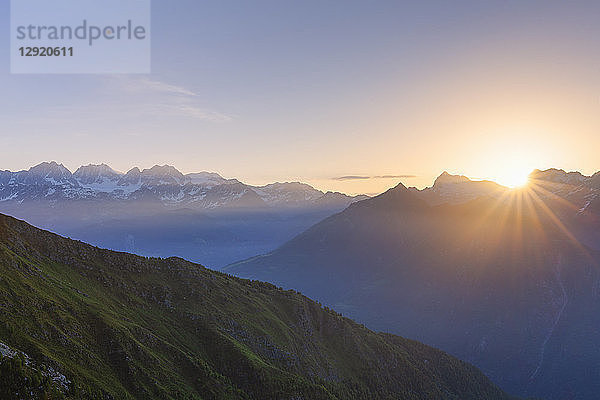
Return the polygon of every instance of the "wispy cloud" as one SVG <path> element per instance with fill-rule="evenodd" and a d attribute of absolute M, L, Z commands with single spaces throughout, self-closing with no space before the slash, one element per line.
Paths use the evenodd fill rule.
<path fill-rule="evenodd" d="M 347 176 L 334 177 L 330 179 L 333 180 L 340 181 L 361 180 L 384 179 L 397 179 L 412 178 L 416 178 L 416 175 L 385 175 L 369 176 L 349 175 Z"/>
<path fill-rule="evenodd" d="M 376 179 L 394 179 L 411 178 L 415 178 L 418 176 L 414 175 L 381 175 L 379 176 L 375 176 L 371 178 Z"/>
<path fill-rule="evenodd" d="M 231 121 L 233 117 L 205 106 L 197 93 L 187 88 L 165 82 L 144 77 L 133 77 L 116 75 L 108 77 L 110 90 L 122 92 L 129 100 L 125 107 L 131 112 L 134 107 L 136 114 L 145 113 L 157 116 L 184 117 L 213 122 L 226 122 Z"/>
<path fill-rule="evenodd" d="M 180 95 L 185 96 L 195 97 L 198 95 L 196 93 L 183 87 L 166 83 L 161 81 L 153 80 L 146 78 L 141 78 L 134 80 L 129 80 L 130 85 L 129 88 L 133 90 L 145 90 L 155 92 L 160 92 L 170 94 Z"/>
<path fill-rule="evenodd" d="M 333 180 L 341 181 L 350 180 L 367 180 L 373 178 L 369 176 L 359 176 L 351 175 L 349 176 L 345 176 L 330 178 Z"/>
<path fill-rule="evenodd" d="M 212 122 L 227 122 L 232 120 L 232 117 L 218 112 L 185 104 L 173 105 L 166 105 L 164 104 L 159 107 L 157 111 L 166 115 L 179 116 L 184 116 L 196 119 Z"/>

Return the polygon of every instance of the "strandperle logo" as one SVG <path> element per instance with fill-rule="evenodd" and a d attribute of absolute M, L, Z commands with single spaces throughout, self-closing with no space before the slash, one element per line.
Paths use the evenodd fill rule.
<path fill-rule="evenodd" d="M 151 49 L 151 25 L 150 0 L 11 0 L 11 73 L 92 73 L 96 74 L 133 73 L 150 73 Z"/>
<path fill-rule="evenodd" d="M 146 27 L 139 25 L 135 25 L 132 20 L 127 20 L 126 24 L 120 25 L 99 26 L 90 24 L 85 18 L 82 23 L 76 27 L 68 26 L 42 26 L 30 24 L 26 26 L 18 26 L 16 29 L 16 39 L 33 41 L 38 40 L 51 40 L 60 41 L 76 39 L 86 41 L 91 46 L 97 41 L 102 39 L 107 40 L 145 40 L 147 37 L 147 31 Z"/>

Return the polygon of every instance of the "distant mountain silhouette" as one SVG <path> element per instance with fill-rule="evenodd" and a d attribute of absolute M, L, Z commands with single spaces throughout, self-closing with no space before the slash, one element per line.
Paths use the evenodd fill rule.
<path fill-rule="evenodd" d="M 600 199 L 599 173 L 590 177 L 558 170 L 532 172 L 528 189 L 512 191 L 490 182 L 472 182 L 466 178 L 442 174 L 431 189 L 419 190 L 398 186 L 377 197 L 350 205 L 346 210 L 322 221 L 271 253 L 231 265 L 225 271 L 244 277 L 269 281 L 284 287 L 297 289 L 374 329 L 396 333 L 440 348 L 477 365 L 505 390 L 517 395 L 530 395 L 555 400 L 571 398 L 593 400 L 600 391 L 600 312 L 600 225 L 597 212 Z"/>
<path fill-rule="evenodd" d="M 509 189 L 491 181 L 473 181 L 464 176 L 452 175 L 444 171 L 435 181 L 432 187 L 419 190 L 412 188 L 410 189 L 417 194 L 431 205 L 436 205 L 445 203 L 456 204 L 486 196 L 496 197 L 504 193 Z"/>

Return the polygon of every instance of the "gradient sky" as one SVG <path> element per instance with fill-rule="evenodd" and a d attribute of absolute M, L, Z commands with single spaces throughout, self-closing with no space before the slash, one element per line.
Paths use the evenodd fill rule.
<path fill-rule="evenodd" d="M 187 172 L 210 170 L 254 184 L 301 179 L 322 189 L 372 193 L 381 191 L 401 181 L 410 186 L 428 186 L 442 170 L 510 184 L 534 168 L 556 167 L 590 174 L 600 169 L 600 7 L 599 1 L 328 1 L 242 1 L 153 0 L 152 75 L 9 75 L 9 1 L 1 1 L 0 74 L 0 169 L 22 170 L 44 160 L 58 160 L 73 170 L 81 164 L 106 162 L 119 171 L 167 163 Z M 357 175 L 365 179 L 331 179 Z"/>

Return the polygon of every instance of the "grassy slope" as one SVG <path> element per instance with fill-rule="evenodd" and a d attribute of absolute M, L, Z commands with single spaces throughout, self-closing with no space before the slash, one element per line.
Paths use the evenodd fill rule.
<path fill-rule="evenodd" d="M 283 291 L 269 284 L 237 279 L 179 259 L 152 259 L 103 250 L 42 231 L 9 217 L 0 216 L 0 341 L 25 352 L 40 364 L 55 367 L 74 382 L 66 396 L 74 398 L 109 397 L 117 398 L 206 399 L 502 399 L 508 398 L 475 368 L 444 353 L 415 342 L 390 335 L 374 333 L 293 291 Z"/>

